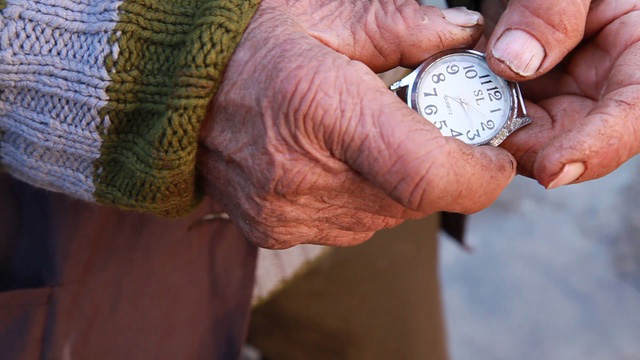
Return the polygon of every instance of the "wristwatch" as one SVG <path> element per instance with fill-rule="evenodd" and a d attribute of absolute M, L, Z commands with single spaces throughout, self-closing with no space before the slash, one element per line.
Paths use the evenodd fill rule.
<path fill-rule="evenodd" d="M 517 83 L 508 81 L 494 74 L 488 66 L 484 54 L 473 50 L 456 50 L 439 53 L 429 58 L 411 73 L 389 87 L 412 108 L 433 124 L 446 136 L 452 136 L 472 145 L 489 145 L 498 146 L 513 132 L 531 122 L 527 114 L 523 98 Z"/>

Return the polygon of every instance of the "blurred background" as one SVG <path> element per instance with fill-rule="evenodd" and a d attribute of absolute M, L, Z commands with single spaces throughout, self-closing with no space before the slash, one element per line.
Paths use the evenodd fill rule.
<path fill-rule="evenodd" d="M 562 360 L 566 359 L 621 360 L 640 359 L 640 201 L 640 158 L 636 157 L 612 174 L 600 180 L 547 191 L 533 180 L 518 176 L 493 206 L 469 218 L 466 238 L 473 251 L 467 254 L 451 241 L 441 241 L 440 256 L 441 283 L 443 295 L 450 356 L 452 360 L 514 359 L 527 360 L 531 359 Z"/>

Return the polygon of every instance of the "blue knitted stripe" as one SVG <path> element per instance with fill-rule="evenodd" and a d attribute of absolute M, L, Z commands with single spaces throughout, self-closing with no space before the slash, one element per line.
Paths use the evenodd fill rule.
<path fill-rule="evenodd" d="M 111 80 L 105 66 L 107 58 L 117 59 L 118 49 L 110 46 L 109 39 L 118 20 L 118 8 L 122 1 L 96 0 L 8 0 L 0 18 L 0 109 L 0 163 L 13 175 L 36 186 L 65 193 L 87 200 L 93 200 L 95 171 L 94 163 L 100 155 L 102 136 L 110 126 L 108 117 L 98 115 L 109 99 L 105 91 Z"/>

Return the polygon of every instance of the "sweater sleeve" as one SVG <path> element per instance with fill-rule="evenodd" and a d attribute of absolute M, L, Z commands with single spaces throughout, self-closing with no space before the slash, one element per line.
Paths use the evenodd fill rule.
<path fill-rule="evenodd" d="M 224 69 L 257 7 L 260 0 L 0 0 L 0 169 L 36 186 L 63 193 L 89 201 L 169 216 L 183 215 L 196 205 L 199 198 L 195 183 L 195 161 L 198 132 L 208 104 L 219 86 Z"/>

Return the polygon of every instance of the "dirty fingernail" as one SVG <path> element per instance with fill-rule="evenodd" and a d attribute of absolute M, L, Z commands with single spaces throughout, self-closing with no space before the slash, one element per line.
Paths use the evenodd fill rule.
<path fill-rule="evenodd" d="M 552 189 L 567 185 L 572 183 L 582 176 L 586 169 L 585 163 L 581 162 L 573 162 L 565 165 L 560 173 L 547 187 L 547 189 Z"/>
<path fill-rule="evenodd" d="M 492 54 L 495 58 L 503 62 L 514 72 L 522 76 L 527 77 L 534 75 L 540 67 L 546 55 L 544 47 L 532 36 L 526 32 L 521 30 L 506 30 L 493 47 Z"/>
<path fill-rule="evenodd" d="M 453 8 L 443 9 L 442 12 L 446 20 L 451 23 L 458 26 L 467 27 L 475 26 L 480 22 L 481 16 L 480 14 L 474 11 L 469 10 L 464 7 L 457 7 Z"/>

